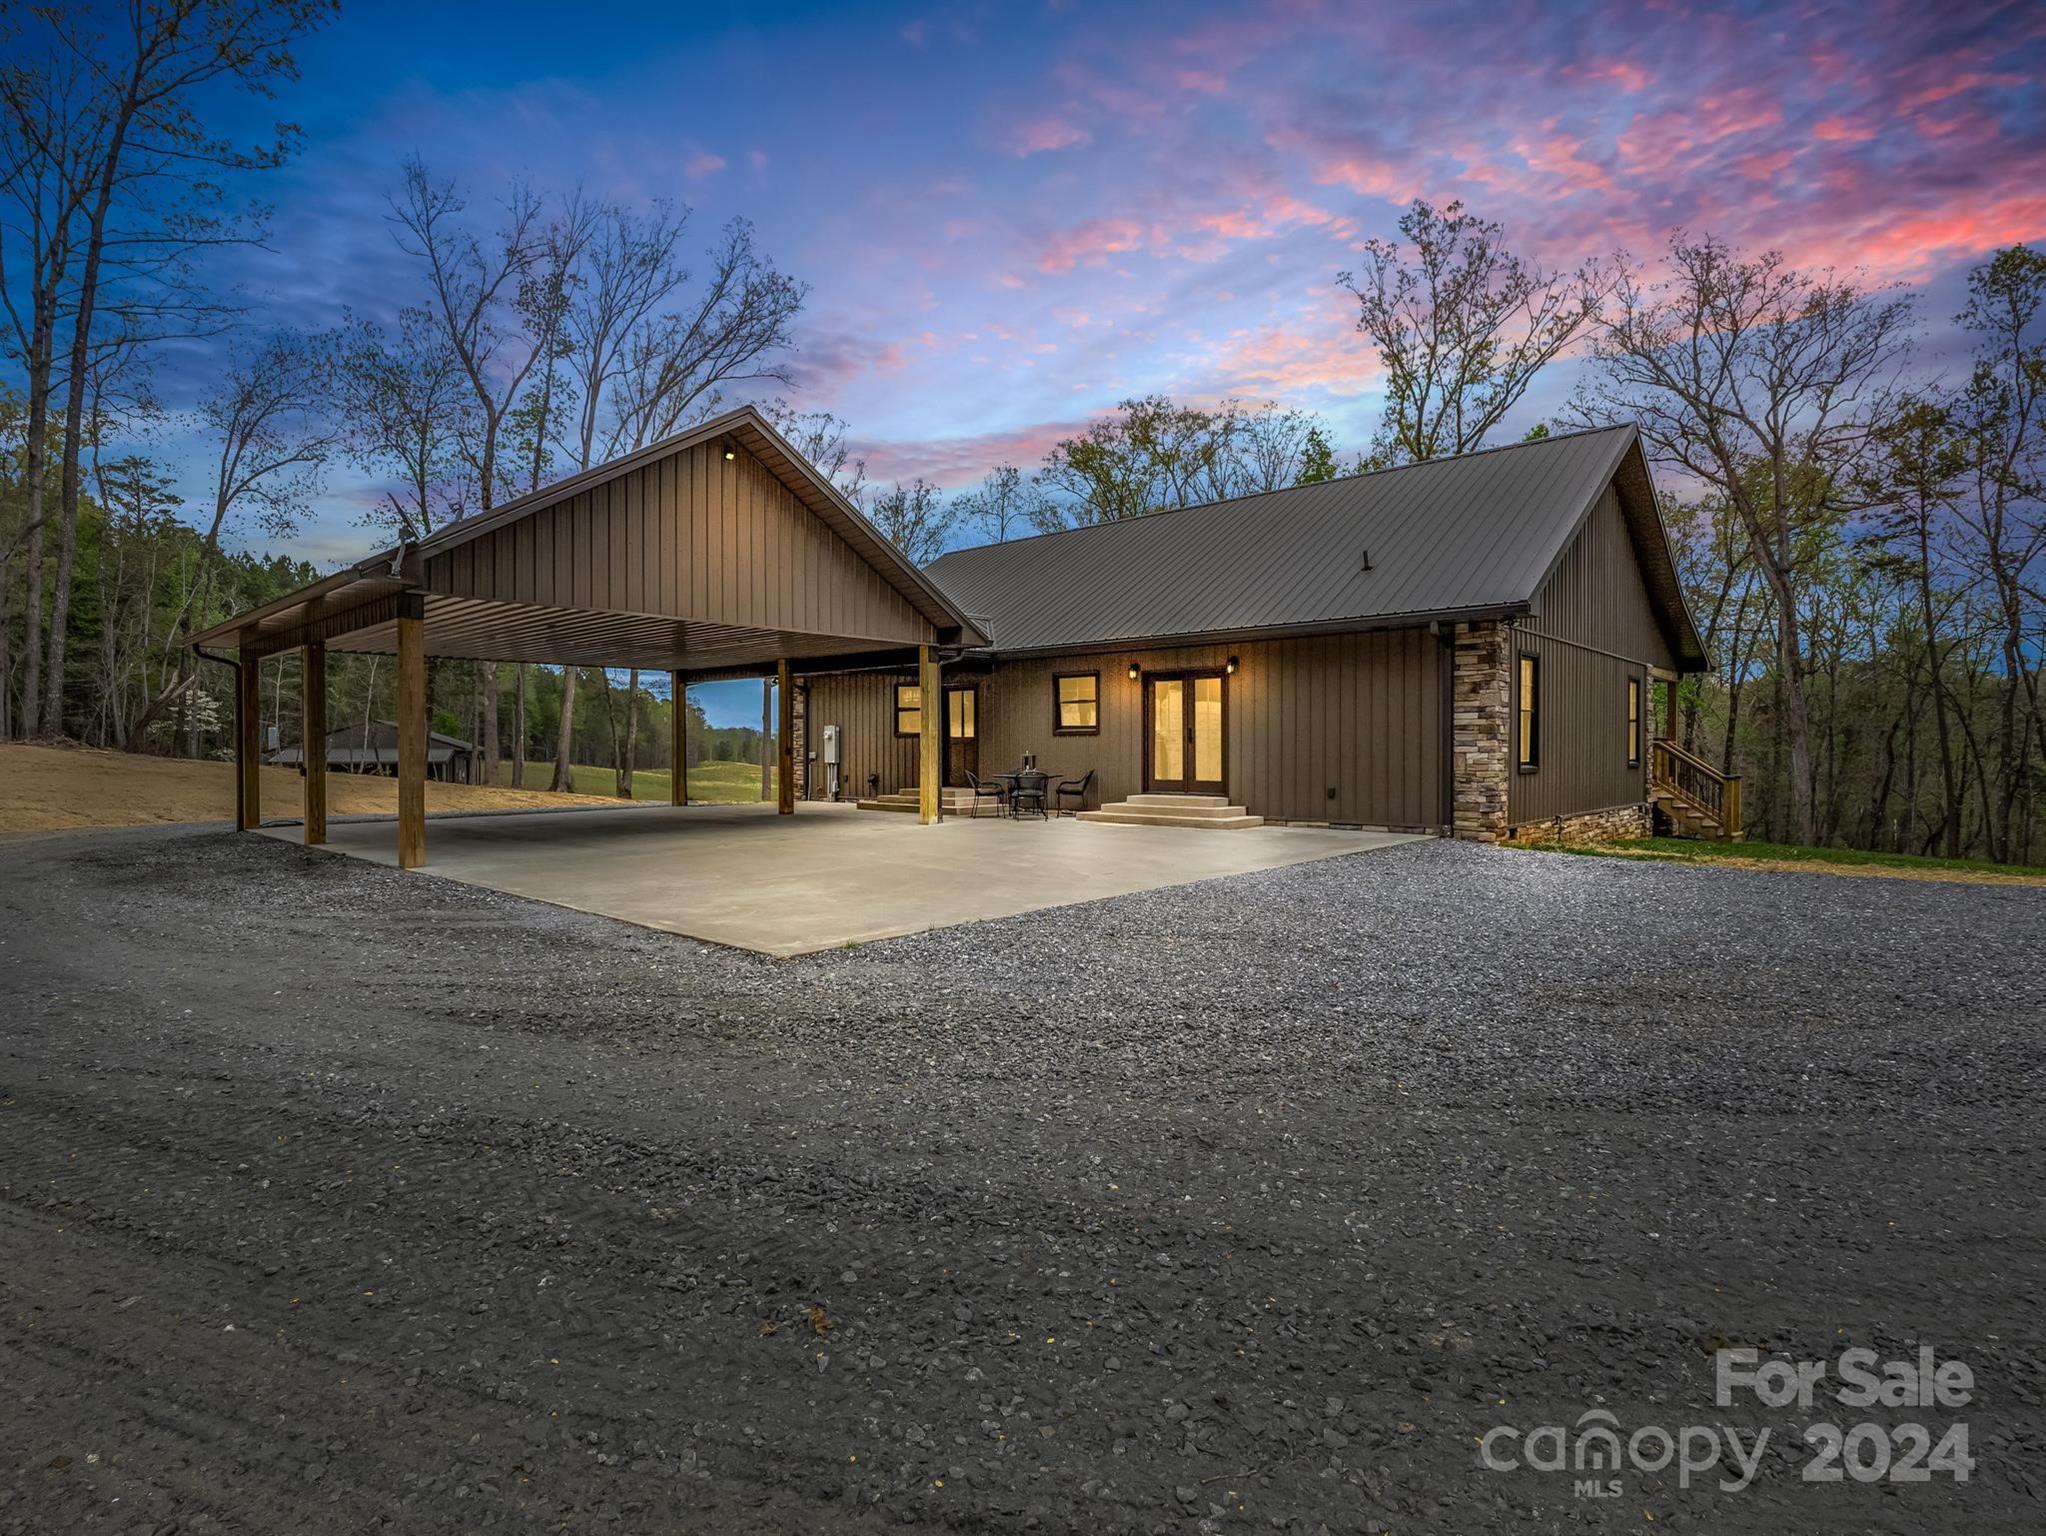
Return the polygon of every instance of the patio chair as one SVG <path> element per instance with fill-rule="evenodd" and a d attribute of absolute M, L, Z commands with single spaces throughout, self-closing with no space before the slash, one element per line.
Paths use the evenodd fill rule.
<path fill-rule="evenodd" d="M 1053 794 L 1058 814 L 1067 814 L 1066 805 L 1068 801 L 1073 802 L 1072 809 L 1076 811 L 1086 809 L 1086 798 L 1091 789 L 1095 776 L 1095 770 L 1090 769 L 1077 780 L 1068 780 L 1060 783 Z"/>
<path fill-rule="evenodd" d="M 1008 787 L 999 781 L 984 784 L 972 770 L 962 770 L 972 797 L 972 816 L 977 819 L 980 814 L 980 807 L 984 797 L 992 799 L 1002 813 L 1007 811 Z"/>
<path fill-rule="evenodd" d="M 1019 818 L 1033 810 L 1039 819 L 1046 819 L 1046 795 L 1048 776 L 1045 772 L 1032 769 L 1016 775 L 1016 783 L 1010 797 L 1010 815 Z"/>

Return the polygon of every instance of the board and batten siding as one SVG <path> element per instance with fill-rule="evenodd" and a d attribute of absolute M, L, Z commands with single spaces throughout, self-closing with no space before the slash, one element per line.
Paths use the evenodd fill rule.
<path fill-rule="evenodd" d="M 840 800 L 849 801 L 916 787 L 918 739 L 894 736 L 895 684 L 917 682 L 914 663 L 898 674 L 871 672 L 815 675 L 809 679 L 806 706 L 807 750 L 818 754 L 806 788 L 809 799 L 829 799 L 828 771 L 823 759 L 824 727 L 835 724 L 841 728 Z"/>
<path fill-rule="evenodd" d="M 1028 752 L 1044 770 L 1072 778 L 1096 771 L 1090 806 L 1120 800 L 1144 790 L 1145 749 L 1143 683 L 1127 676 L 1132 660 L 1149 673 L 1221 670 L 1233 654 L 1239 669 L 1225 680 L 1225 784 L 1230 800 L 1270 819 L 1434 830 L 1442 820 L 1443 647 L 1425 628 L 1402 629 L 1160 650 L 1130 650 L 997 662 L 990 673 L 948 668 L 947 686 L 977 686 L 979 758 L 984 773 L 1017 766 Z M 827 723 L 842 726 L 844 797 L 866 794 L 866 774 L 877 773 L 884 793 L 915 785 L 915 744 L 892 738 L 892 675 L 852 674 L 814 678 L 809 701 L 816 740 Z M 1101 729 L 1094 735 L 1054 733 L 1053 677 L 1075 672 L 1099 672 Z"/>
<path fill-rule="evenodd" d="M 1514 826 L 1641 802 L 1646 796 L 1648 745 L 1652 738 L 1650 668 L 1673 672 L 1677 659 L 1656 617 L 1615 491 L 1608 487 L 1545 584 L 1532 613 L 1510 630 L 1509 681 L 1516 732 L 1519 706 L 1519 655 L 1538 657 L 1538 767 L 1530 773 L 1510 768 L 1507 821 Z M 1627 680 L 1631 677 L 1642 681 L 1642 757 L 1630 765 L 1627 754 Z"/>
<path fill-rule="evenodd" d="M 712 442 L 680 450 L 427 558 L 425 573 L 427 591 L 451 597 L 691 620 L 702 624 L 896 644 L 928 643 L 933 628 L 882 575 L 760 463 L 744 453 L 729 461 Z"/>

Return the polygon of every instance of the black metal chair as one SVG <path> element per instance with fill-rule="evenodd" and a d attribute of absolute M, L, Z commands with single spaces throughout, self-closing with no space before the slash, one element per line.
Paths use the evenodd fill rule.
<path fill-rule="evenodd" d="M 1016 783 L 1010 797 L 1010 815 L 1019 818 L 1033 810 L 1039 819 L 1046 819 L 1046 795 L 1048 775 L 1040 770 L 1026 770 L 1016 776 Z"/>
<path fill-rule="evenodd" d="M 1086 809 L 1086 798 L 1091 789 L 1095 776 L 1095 770 L 1090 770 L 1077 780 L 1068 780 L 1060 783 L 1054 793 L 1055 804 L 1059 814 L 1068 814 L 1065 808 L 1069 800 L 1073 802 L 1073 811 Z"/>
<path fill-rule="evenodd" d="M 993 799 L 1001 812 L 1007 813 L 1009 788 L 998 780 L 992 783 L 983 783 L 972 770 L 962 770 L 972 797 L 972 816 L 977 819 L 980 814 L 980 806 L 984 797 Z"/>

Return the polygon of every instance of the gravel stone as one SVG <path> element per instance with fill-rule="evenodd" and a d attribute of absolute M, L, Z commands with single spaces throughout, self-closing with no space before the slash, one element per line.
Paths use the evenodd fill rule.
<path fill-rule="evenodd" d="M 2041 1076 L 2046 894 L 2032 889 L 1682 868 L 1428 842 L 779 962 L 259 838 L 184 829 L 45 839 L 0 848 L 0 1445 L 0 1530 L 858 1531 L 1515 1530 L 1907 1531 L 2040 1529 L 2046 1388 L 2036 1310 L 2046 1252 Z M 1923 1342 L 1972 1368 L 1969 1482 L 1806 1484 L 1803 1415 L 1713 1400 L 1712 1350 L 1732 1343 L 1822 1361 L 1855 1343 L 1904 1358 Z M 1576 1498 L 1569 1477 L 1485 1471 L 1475 1447 L 1490 1426 L 1570 1425 L 1595 1408 L 1632 1427 L 1723 1424 L 1776 1436 L 1751 1489 L 1626 1470 L 1623 1499 Z"/>

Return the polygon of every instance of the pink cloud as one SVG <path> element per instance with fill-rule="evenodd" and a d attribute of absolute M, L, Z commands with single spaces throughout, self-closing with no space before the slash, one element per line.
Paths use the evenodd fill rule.
<path fill-rule="evenodd" d="M 1038 153 L 1050 152 L 1091 143 L 1092 134 L 1061 116 L 1051 115 L 1030 120 L 1018 125 L 1009 138 L 1010 147 L 1019 158 Z"/>
<path fill-rule="evenodd" d="M 1821 120 L 1813 125 L 1812 132 L 1814 137 L 1822 141 L 1833 143 L 1856 143 L 1868 141 L 1876 136 L 1877 131 L 1874 127 L 1855 123 L 1839 116 L 1832 116 Z"/>
<path fill-rule="evenodd" d="M 1102 266 L 1109 256 L 1141 251 L 1158 238 L 1159 232 L 1152 226 L 1128 217 L 1106 217 L 1088 220 L 1054 235 L 1047 243 L 1037 262 L 1038 270 L 1045 272 L 1069 271 L 1078 265 Z"/>
<path fill-rule="evenodd" d="M 699 181 L 715 174 L 727 165 L 725 158 L 711 151 L 698 149 L 688 156 L 683 163 L 683 173 L 690 181 Z"/>

